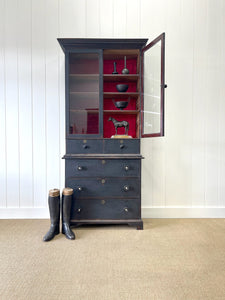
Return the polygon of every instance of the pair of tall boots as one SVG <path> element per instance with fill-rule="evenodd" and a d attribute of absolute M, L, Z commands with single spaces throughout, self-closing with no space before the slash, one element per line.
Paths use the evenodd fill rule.
<path fill-rule="evenodd" d="M 51 240 L 60 232 L 59 228 L 60 224 L 60 190 L 58 189 L 54 189 L 49 191 L 48 202 L 49 206 L 50 218 L 51 223 L 49 231 L 46 234 L 42 240 L 46 242 Z M 65 234 L 66 238 L 67 238 L 71 240 L 75 239 L 75 235 L 73 232 L 70 228 L 70 219 L 71 207 L 72 201 L 73 189 L 69 188 L 65 188 L 63 189 L 62 198 L 61 208 L 62 214 L 62 233 Z"/>

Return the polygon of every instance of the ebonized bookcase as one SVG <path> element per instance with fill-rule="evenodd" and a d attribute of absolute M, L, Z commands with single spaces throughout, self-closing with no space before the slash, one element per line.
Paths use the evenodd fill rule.
<path fill-rule="evenodd" d="M 71 225 L 94 224 L 127 224 L 135 226 L 139 229 L 143 229 L 143 223 L 141 217 L 141 161 L 143 157 L 140 152 L 140 139 L 146 137 L 155 137 L 164 135 L 164 67 L 165 34 L 164 33 L 147 45 L 147 39 L 79 39 L 75 38 L 57 39 L 65 54 L 65 86 L 66 120 L 66 153 L 63 158 L 65 159 L 65 185 L 74 189 L 74 195 L 71 213 Z M 128 122 L 129 126 L 128 135 L 125 135 L 125 127 L 119 127 L 116 136 L 114 124 L 109 118 L 113 118 L 119 122 Z M 128 84 L 127 92 L 118 92 L 116 84 Z M 127 105 L 123 110 L 116 107 L 118 102 L 126 101 Z M 127 74 L 122 73 L 126 63 Z"/>

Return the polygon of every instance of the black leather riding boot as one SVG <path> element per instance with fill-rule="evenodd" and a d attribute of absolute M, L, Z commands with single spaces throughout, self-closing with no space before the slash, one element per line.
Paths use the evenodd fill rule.
<path fill-rule="evenodd" d="M 70 222 L 71 206 L 72 202 L 73 190 L 72 188 L 65 188 L 63 189 L 62 200 L 62 233 L 65 234 L 66 238 L 71 239 L 75 239 L 75 235 L 71 229 L 70 228 Z"/>
<path fill-rule="evenodd" d="M 48 203 L 49 205 L 50 219 L 51 223 L 49 231 L 46 234 L 43 239 L 43 241 L 49 241 L 53 239 L 55 235 L 59 234 L 59 230 L 60 212 L 60 190 L 58 189 L 54 189 L 49 191 Z"/>

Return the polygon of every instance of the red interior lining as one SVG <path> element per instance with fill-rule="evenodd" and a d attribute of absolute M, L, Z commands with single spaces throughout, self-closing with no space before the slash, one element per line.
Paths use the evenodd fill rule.
<path fill-rule="evenodd" d="M 115 128 L 112 121 L 108 121 L 109 117 L 113 117 L 118 121 L 127 121 L 129 124 L 129 130 L 128 134 L 134 138 L 136 138 L 136 114 L 123 114 L 121 110 L 121 114 L 105 113 L 104 112 L 103 125 L 104 138 L 111 138 L 112 135 L 115 135 Z M 104 74 L 110 74 L 114 71 L 114 67 L 113 63 L 114 61 L 117 63 L 116 67 L 117 73 L 121 74 L 124 67 L 124 59 L 117 59 L 115 60 L 104 60 L 104 64 L 103 68 Z M 116 84 L 124 83 L 129 85 L 127 93 L 132 92 L 137 92 L 137 82 L 117 82 L 104 82 L 104 92 L 118 92 L 116 88 Z M 137 63 L 136 59 L 127 59 L 127 64 L 126 66 L 129 71 L 129 74 L 137 74 Z M 114 104 L 112 99 L 104 99 L 104 110 L 119 110 Z M 123 111 L 130 110 L 136 110 L 136 99 L 131 98 L 129 104 Z M 122 135 L 125 134 L 125 130 L 123 127 L 118 129 L 117 133 Z M 117 98 L 114 100 L 120 101 L 124 101 L 128 100 L 128 96 L 127 99 L 122 98 L 122 99 Z"/>

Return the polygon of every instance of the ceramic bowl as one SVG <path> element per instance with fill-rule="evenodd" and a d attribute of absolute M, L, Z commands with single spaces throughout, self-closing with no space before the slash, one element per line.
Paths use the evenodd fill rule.
<path fill-rule="evenodd" d="M 115 101 L 115 106 L 120 109 L 122 110 L 127 107 L 128 103 L 128 101 Z"/>
<path fill-rule="evenodd" d="M 117 84 L 116 87 L 117 91 L 120 92 L 126 92 L 128 88 L 128 85 L 126 84 Z"/>

